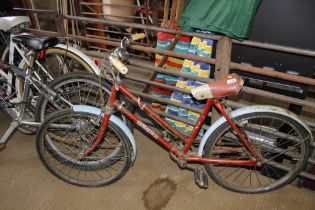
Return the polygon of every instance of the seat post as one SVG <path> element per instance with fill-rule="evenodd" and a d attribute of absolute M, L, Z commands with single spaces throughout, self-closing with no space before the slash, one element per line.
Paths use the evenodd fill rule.
<path fill-rule="evenodd" d="M 24 81 L 24 85 L 23 89 L 24 89 L 22 97 L 22 103 L 18 117 L 23 120 L 25 115 L 26 105 L 27 100 L 29 96 L 30 86 L 31 85 L 30 78 L 33 72 L 33 69 L 35 61 L 35 53 L 33 50 L 30 52 L 29 59 L 29 66 L 26 71 L 26 77 Z"/>
<path fill-rule="evenodd" d="M 30 64 L 29 68 L 33 69 L 35 61 L 35 52 L 33 51 L 31 51 L 30 56 L 30 60 L 29 58 Z"/>
<path fill-rule="evenodd" d="M 216 54 L 215 73 L 215 80 L 222 78 L 229 74 L 231 58 L 232 47 L 232 43 L 231 39 L 227 37 L 224 37 L 219 40 L 218 41 L 216 50 L 217 50 Z M 211 123 L 212 124 L 218 119 L 220 118 L 220 114 L 213 108 L 212 110 Z"/>

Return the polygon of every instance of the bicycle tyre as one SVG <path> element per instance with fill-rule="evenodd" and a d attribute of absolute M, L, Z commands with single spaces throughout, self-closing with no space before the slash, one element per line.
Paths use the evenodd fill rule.
<path fill-rule="evenodd" d="M 91 143 L 94 139 L 99 129 L 99 123 L 94 123 L 99 121 L 99 116 L 88 113 L 80 112 L 74 112 L 70 110 L 58 111 L 47 118 L 39 128 L 36 139 L 36 146 L 39 157 L 49 171 L 57 177 L 66 182 L 74 185 L 86 187 L 98 187 L 108 185 L 117 181 L 125 175 L 129 169 L 132 163 L 131 159 L 132 155 L 131 145 L 123 130 L 117 125 L 110 121 L 107 128 L 103 143 L 99 145 L 93 153 L 88 158 L 80 159 L 82 151 L 84 151 Z M 55 141 L 51 132 L 62 132 L 62 125 L 57 123 L 65 123 L 67 122 L 79 123 L 80 127 L 70 130 L 65 128 L 64 138 L 72 140 L 80 137 L 79 142 L 76 142 L 70 150 L 69 142 L 57 140 Z M 114 150 L 117 145 L 123 150 L 123 156 L 120 157 L 111 155 L 113 154 L 111 152 L 109 156 L 102 150 L 114 146 Z M 61 159 L 54 157 L 57 152 L 59 158 L 61 152 L 66 158 Z M 51 143 L 47 143 L 47 141 L 54 141 L 53 147 L 50 147 Z M 119 168 L 117 168 L 117 164 L 120 164 Z M 58 129 L 55 125 L 59 125 Z M 112 144 L 114 141 L 117 144 Z M 113 141 L 113 135 L 115 139 Z"/>
<path fill-rule="evenodd" d="M 256 112 L 243 114 L 238 116 L 234 119 L 247 135 L 250 143 L 263 160 L 263 164 L 259 167 L 257 166 L 253 167 L 226 165 L 205 164 L 205 168 L 209 176 L 218 184 L 224 188 L 233 191 L 243 193 L 259 193 L 266 192 L 278 189 L 288 184 L 294 180 L 306 165 L 309 154 L 310 146 L 310 135 L 306 128 L 294 119 L 279 113 L 265 111 L 263 112 Z M 234 134 L 230 125 L 226 122 L 218 127 L 209 137 L 205 145 L 204 154 L 204 158 L 223 158 L 239 160 L 240 159 L 250 159 L 251 155 L 244 149 L 244 145 L 238 141 L 238 137 Z"/>

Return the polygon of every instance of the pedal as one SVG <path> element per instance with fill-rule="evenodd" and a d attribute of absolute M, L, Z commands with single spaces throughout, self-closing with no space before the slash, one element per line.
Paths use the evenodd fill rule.
<path fill-rule="evenodd" d="M 206 173 L 203 169 L 195 169 L 194 171 L 195 177 L 195 181 L 198 186 L 203 189 L 207 189 L 208 187 L 208 177 Z"/>
<path fill-rule="evenodd" d="M 6 144 L 0 144 L 0 152 L 6 148 Z"/>

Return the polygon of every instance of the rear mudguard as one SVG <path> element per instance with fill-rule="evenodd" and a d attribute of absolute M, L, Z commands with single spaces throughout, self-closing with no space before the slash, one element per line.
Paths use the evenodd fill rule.
<path fill-rule="evenodd" d="M 110 120 L 113 123 L 119 127 L 120 127 L 127 137 L 131 144 L 133 151 L 132 156 L 132 160 L 134 163 L 136 156 L 136 142 L 134 137 L 131 131 L 130 130 L 123 121 L 114 115 L 111 115 Z M 73 107 L 73 111 L 80 112 L 84 112 L 91 113 L 96 115 L 100 115 L 101 114 L 101 110 L 99 108 L 86 105 L 74 105 Z"/>
<path fill-rule="evenodd" d="M 84 62 L 90 66 L 94 74 L 99 75 L 100 75 L 100 70 L 93 61 L 92 59 L 85 54 L 83 53 L 79 50 L 75 48 L 68 45 L 62 44 L 58 44 L 54 46 L 48 49 L 48 50 L 52 51 L 56 50 L 61 49 L 68 51 L 81 58 Z M 22 60 L 19 65 L 20 69 L 21 68 L 25 65 L 25 60 Z"/>
<path fill-rule="evenodd" d="M 94 74 L 99 75 L 100 75 L 100 70 L 95 64 L 92 59 L 85 54 L 83 53 L 79 50 L 75 48 L 68 45 L 62 44 L 58 44 L 55 46 L 51 48 L 59 48 L 70 51 L 71 52 L 81 58 L 88 64 L 89 64 L 92 69 L 94 73 Z"/>
<path fill-rule="evenodd" d="M 234 118 L 244 114 L 255 113 L 268 112 L 280 114 L 284 115 L 296 121 L 304 127 L 309 133 L 311 137 L 311 142 L 312 140 L 312 134 L 310 129 L 304 122 L 300 120 L 298 116 L 291 112 L 282 108 L 273 106 L 263 105 L 259 105 L 255 106 L 251 106 L 238 109 L 231 112 L 230 115 Z M 221 117 L 210 127 L 204 135 L 199 146 L 198 152 L 198 156 L 202 156 L 206 142 L 213 132 L 221 125 L 227 121 L 224 117 Z"/>

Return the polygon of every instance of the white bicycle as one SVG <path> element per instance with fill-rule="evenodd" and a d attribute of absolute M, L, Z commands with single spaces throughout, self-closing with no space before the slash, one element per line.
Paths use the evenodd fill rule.
<path fill-rule="evenodd" d="M 2 48 L 0 56 L 0 59 L 25 70 L 29 67 L 33 65 L 34 72 L 38 78 L 45 83 L 52 80 L 60 75 L 66 74 L 72 72 L 76 72 L 85 71 L 90 73 L 100 75 L 100 70 L 99 69 L 90 58 L 77 49 L 66 44 L 59 43 L 58 38 L 44 37 L 39 37 L 31 34 L 23 33 L 26 30 L 30 24 L 30 20 L 28 16 L 13 16 L 9 17 L 0 17 L 0 39 L 2 44 Z M 0 79 L 6 80 L 10 85 L 7 86 L 7 95 L 10 95 L 11 91 L 11 87 L 14 87 L 16 91 L 15 97 L 9 102 L 16 103 L 20 103 L 23 91 L 23 82 L 10 72 L 0 69 Z M 6 108 L 5 110 L 13 119 L 17 117 L 18 112 L 16 108 Z M 39 56 L 33 59 L 34 51 L 40 51 Z M 45 49 L 41 46 L 44 44 L 46 45 Z M 34 65 L 30 63 L 34 60 Z M 34 100 L 34 107 L 36 103 Z"/>

